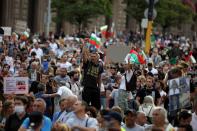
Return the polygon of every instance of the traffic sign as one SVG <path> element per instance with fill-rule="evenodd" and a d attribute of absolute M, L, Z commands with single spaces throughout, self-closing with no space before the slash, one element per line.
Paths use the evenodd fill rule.
<path fill-rule="evenodd" d="M 141 26 L 143 28 L 147 28 L 148 24 L 148 20 L 149 19 L 146 18 L 142 19 Z"/>

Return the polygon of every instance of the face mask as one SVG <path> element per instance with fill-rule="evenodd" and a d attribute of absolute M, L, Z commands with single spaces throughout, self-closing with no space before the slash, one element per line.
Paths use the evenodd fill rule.
<path fill-rule="evenodd" d="M 25 111 L 24 106 L 15 106 L 15 112 L 18 114 L 20 114 L 24 112 Z"/>

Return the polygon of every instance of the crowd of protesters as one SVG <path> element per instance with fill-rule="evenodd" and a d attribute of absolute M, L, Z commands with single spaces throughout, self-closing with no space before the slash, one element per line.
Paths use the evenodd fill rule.
<path fill-rule="evenodd" d="M 125 44 L 125 46 L 131 45 L 133 49 L 137 51 L 143 48 L 142 38 L 139 33 L 120 34 L 115 38 L 106 39 L 104 43 L 99 50 L 87 42 L 91 34 L 85 33 L 83 35 L 65 36 L 63 32 L 60 36 L 51 34 L 47 39 L 42 37 L 19 35 L 13 32 L 12 36 L 5 36 L 0 44 L 0 130 L 5 131 L 65 131 L 161 131 L 197 131 L 197 65 L 195 61 L 197 58 L 197 49 L 195 44 L 184 36 L 162 35 L 158 33 L 153 34 L 154 41 L 152 42 L 150 54 L 146 55 L 146 64 L 137 64 L 126 61 L 122 63 L 106 62 L 106 50 L 110 45 L 117 44 Z M 170 93 L 168 81 L 177 78 L 187 76 L 190 78 L 190 96 L 189 105 L 184 109 L 169 110 L 169 93 Z M 29 77 L 29 92 L 26 94 L 4 94 L 4 77 Z M 178 106 L 177 102 L 172 106 Z M 190 60 L 191 56 L 193 56 L 193 60 Z"/>

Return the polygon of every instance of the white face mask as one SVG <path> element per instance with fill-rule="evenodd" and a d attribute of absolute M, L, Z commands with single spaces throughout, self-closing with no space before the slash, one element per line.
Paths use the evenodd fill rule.
<path fill-rule="evenodd" d="M 15 113 L 20 114 L 24 112 L 25 112 L 25 110 L 24 106 L 15 106 Z"/>

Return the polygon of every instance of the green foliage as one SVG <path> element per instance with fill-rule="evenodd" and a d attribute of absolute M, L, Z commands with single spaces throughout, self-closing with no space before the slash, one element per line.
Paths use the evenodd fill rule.
<path fill-rule="evenodd" d="M 65 20 L 69 22 L 78 26 L 79 30 L 82 28 L 87 26 L 87 24 L 91 22 L 90 19 L 93 18 L 97 17 L 102 14 L 107 16 L 111 16 L 112 12 L 112 6 L 110 2 L 112 0 L 52 0 L 52 7 L 57 14 L 57 16 L 55 19 L 56 22 L 61 22 Z"/>
<path fill-rule="evenodd" d="M 166 28 L 166 27 L 178 25 L 185 23 L 192 22 L 193 13 L 190 7 L 187 6 L 183 4 L 182 3 L 180 0 L 160 0 L 158 4 L 156 5 L 156 9 L 158 13 L 157 18 L 156 17 L 155 22 Z"/>
<path fill-rule="evenodd" d="M 154 22 L 157 24 L 158 24 L 165 28 L 172 26 L 179 25 L 183 23 L 191 22 L 192 20 L 193 14 L 191 9 L 187 6 L 183 4 L 182 4 L 181 0 L 159 0 L 159 1 L 155 6 L 155 7 L 157 11 L 157 16 Z M 139 22 L 140 22 L 143 17 L 144 19 L 144 10 L 149 7 L 145 0 L 125 0 L 126 3 L 127 1 L 128 7 L 127 5 L 126 11 L 128 15 L 134 18 Z"/>
<path fill-rule="evenodd" d="M 145 0 L 124 0 L 125 3 L 126 1 L 127 7 L 125 10 L 126 11 L 128 16 L 135 18 L 139 23 L 143 17 L 144 19 L 144 10 L 149 6 L 147 5 Z"/>

